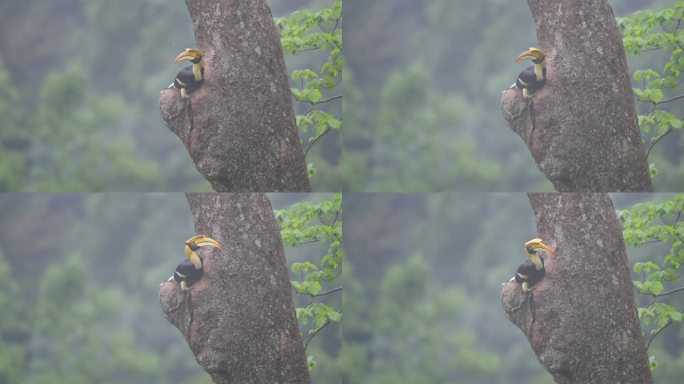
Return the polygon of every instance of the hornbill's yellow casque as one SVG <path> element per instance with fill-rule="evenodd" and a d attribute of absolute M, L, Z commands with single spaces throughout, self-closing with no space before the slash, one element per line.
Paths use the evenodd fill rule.
<path fill-rule="evenodd" d="M 203 53 L 198 49 L 187 48 L 176 56 L 174 63 L 177 63 L 184 60 L 191 61 L 192 65 L 186 67 L 178 73 L 172 85 L 179 89 L 182 97 L 185 98 L 189 98 L 191 93 L 202 85 L 204 78 L 204 65 Z"/>
<path fill-rule="evenodd" d="M 198 235 L 192 237 L 185 242 L 184 251 L 187 257 L 187 259 L 178 264 L 174 274 L 169 280 L 173 279 L 180 283 L 181 290 L 189 290 L 191 285 L 198 281 L 203 276 L 203 257 L 196 252 L 202 247 L 207 246 L 212 246 L 220 249 L 221 247 L 217 241 L 203 235 Z"/>
<path fill-rule="evenodd" d="M 533 93 L 545 85 L 546 77 L 546 68 L 545 63 L 546 55 L 543 50 L 531 47 L 528 50 L 517 56 L 515 62 L 519 61 L 526 57 L 531 57 L 532 61 L 535 64 L 526 68 L 520 73 L 515 83 L 518 88 L 522 89 L 523 97 L 526 98 L 531 98 Z"/>
<path fill-rule="evenodd" d="M 531 287 L 540 281 L 544 276 L 545 271 L 544 266 L 544 256 L 539 254 L 542 250 L 554 255 L 553 250 L 545 244 L 538 237 L 525 243 L 524 248 L 525 253 L 528 259 L 519 266 L 517 270 L 514 278 L 517 283 L 521 285 L 523 292 L 527 292 L 531 291 Z"/>

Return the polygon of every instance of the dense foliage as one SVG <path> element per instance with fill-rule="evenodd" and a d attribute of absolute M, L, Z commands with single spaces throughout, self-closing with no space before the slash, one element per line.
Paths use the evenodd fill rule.
<path fill-rule="evenodd" d="M 286 209 L 276 210 L 275 214 L 280 224 L 282 240 L 286 247 L 297 247 L 315 243 L 325 250 L 317 257 L 291 263 L 291 270 L 294 277 L 292 283 L 295 293 L 301 296 L 299 302 L 305 301 L 296 308 L 296 315 L 304 334 L 305 349 L 321 330 L 331 324 L 340 322 L 342 312 L 339 298 L 341 290 L 338 280 L 341 273 L 341 265 L 344 252 L 342 245 L 342 196 L 336 193 L 331 199 L 318 202 L 300 202 L 292 205 Z M 308 355 L 308 363 L 310 371 L 316 367 L 315 355 Z M 336 295 L 336 298 L 329 299 L 327 295 Z"/>
<path fill-rule="evenodd" d="M 634 286 L 640 297 L 639 316 L 644 327 L 649 348 L 658 335 L 675 323 L 679 329 L 684 315 L 684 289 L 681 277 L 684 272 L 684 224 L 679 220 L 684 220 L 684 195 L 678 194 L 672 200 L 641 202 L 627 210 L 618 211 L 623 228 L 625 242 L 628 247 L 644 247 L 652 250 L 647 257 L 634 263 L 634 271 L 635 275 Z M 680 354 L 681 348 L 673 349 L 674 340 L 666 340 L 664 350 L 651 351 L 651 364 L 654 369 L 657 365 L 656 359 L 665 356 L 663 360 L 668 361 Z M 664 369 L 668 372 L 684 373 L 684 366 L 680 364 L 668 363 Z M 681 332 L 675 331 L 667 337 L 674 337 L 681 345 Z"/>
<path fill-rule="evenodd" d="M 124 104 L 120 98 L 110 95 L 97 98 L 92 97 L 80 64 L 74 63 L 62 71 L 54 71 L 48 74 L 40 89 L 35 107 L 24 106 L 17 90 L 0 62 L 0 86 L 9 90 L 0 101 L 0 113 L 6 109 L 8 118 L 1 123 L 0 138 L 4 148 L 0 157 L 0 190 L 60 191 L 99 191 L 107 189 L 127 189 L 129 185 L 143 185 L 154 189 L 153 175 L 158 172 L 157 165 L 136 153 L 131 140 L 110 133 L 120 125 Z"/>
<path fill-rule="evenodd" d="M 271 196 L 286 248 L 301 329 L 314 382 L 393 384 L 426 382 L 551 384 L 520 331 L 506 320 L 499 304 L 499 284 L 511 277 L 522 257 L 521 243 L 535 236 L 532 212 L 524 195 L 482 194 L 351 194 L 344 197 L 345 251 L 342 242 L 342 196 L 275 194 Z M 271 0 L 276 20 L 287 57 L 300 128 L 315 189 L 339 189 L 404 191 L 549 189 L 522 142 L 503 125 L 498 98 L 519 71 L 511 59 L 535 41 L 529 9 L 515 1 L 416 0 L 352 1 L 345 5 L 343 22 L 340 0 Z M 171 59 L 184 47 L 193 45 L 190 21 L 183 2 L 76 0 L 54 2 L 30 0 L 0 3 L 0 190 L 207 190 L 210 186 L 199 176 L 181 143 L 160 124 L 157 107 L 158 92 L 176 75 Z M 166 279 L 182 256 L 179 240 L 193 233 L 189 209 L 183 195 L 45 195 L 0 194 L 0 383 L 210 383 L 177 331 L 165 321 L 157 305 L 158 283 Z M 684 233 L 680 222 L 684 196 L 658 201 L 650 195 L 614 195 L 622 224 L 633 267 L 640 314 L 657 381 L 676 382 L 684 375 L 683 292 L 681 284 Z M 681 188 L 684 174 L 681 107 L 682 33 L 682 0 L 612 1 L 618 16 L 651 6 L 619 20 L 634 75 L 641 127 L 648 142 L 651 162 L 659 168 L 656 188 Z M 342 44 L 341 23 L 345 23 L 344 154 L 340 151 Z"/>
<path fill-rule="evenodd" d="M 524 257 L 522 244 L 537 235 L 530 203 L 524 194 L 345 194 L 345 248 L 343 308 L 345 315 L 342 327 L 343 344 L 336 363 L 344 383 L 410 383 L 421 382 L 496 383 L 554 383 L 542 368 L 522 333 L 506 319 L 500 304 L 500 284 L 510 278 Z M 682 225 L 676 222 L 684 198 L 679 196 L 671 201 L 658 202 L 667 196 L 617 194 L 612 197 L 623 223 L 629 214 L 631 225 L 644 225 L 631 235 L 625 230 L 630 260 L 640 272 L 634 274 L 634 282 L 646 282 L 672 275 L 672 271 L 662 274 L 657 273 L 677 265 L 676 277 L 681 275 L 681 247 Z M 679 323 L 673 323 L 652 342 L 649 351 L 659 363 L 654 375 L 657 382 L 678 382 L 684 372 L 684 360 L 681 353 L 684 343 Z M 656 307 L 669 308 L 660 321 L 653 317 L 646 321 L 647 312 L 653 298 L 650 294 L 638 295 L 646 341 L 658 327 L 658 322 L 679 318 L 684 305 L 684 291 L 658 297 Z M 681 286 L 681 278 L 674 281 L 663 280 L 664 288 L 660 293 L 666 293 Z M 657 265 L 656 275 L 643 274 L 643 265 L 650 265 L 649 261 Z M 638 238 L 646 244 L 638 248 L 631 247 Z M 661 241 L 648 242 L 652 235 L 658 235 Z"/>
<path fill-rule="evenodd" d="M 2 344 L 10 346 L 10 354 L 0 353 L 0 375 L 5 383 L 108 383 L 131 382 L 147 383 L 171 381 L 186 383 L 203 376 L 181 336 L 165 320 L 158 306 L 158 284 L 169 276 L 177 262 L 182 259 L 182 242 L 192 230 L 192 221 L 188 206 L 182 195 L 111 195 L 1 194 L 0 199 L 0 226 L 4 229 L 0 235 L 0 243 L 4 256 L 0 270 L 7 271 L 2 280 L 10 286 L 11 304 L 4 308 L 0 329 Z"/>
<path fill-rule="evenodd" d="M 476 2 L 461 0 L 387 0 L 383 1 L 356 1 L 345 4 L 345 48 L 344 115 L 342 172 L 346 189 L 370 191 L 506 191 L 551 190 L 552 186 L 542 176 L 524 144 L 506 125 L 500 111 L 501 92 L 513 83 L 517 74 L 524 66 L 513 62 L 517 54 L 536 43 L 533 21 L 526 3 L 515 1 L 487 0 Z M 654 181 L 656 189 L 678 190 L 683 187 L 684 174 L 682 134 L 673 131 L 651 154 L 651 161 L 657 163 L 660 173 Z M 673 14 L 663 26 L 670 32 L 668 44 L 659 51 L 648 51 L 629 60 L 630 68 L 639 69 L 665 67 L 661 53 L 675 53 L 678 49 L 671 49 L 677 20 Z M 627 16 L 640 9 L 672 7 L 672 0 L 609 0 L 617 16 Z M 681 105 L 658 106 L 681 118 Z M 683 33 L 678 33 L 675 41 L 681 41 Z M 672 59 L 679 62 L 680 54 Z M 644 134 L 649 141 L 652 134 Z M 668 124 L 678 124 L 673 119 Z"/>
<path fill-rule="evenodd" d="M 100 0 L 67 0 L 63 1 L 27 0 L 0 3 L 0 86 L 3 90 L 0 100 L 0 191 L 173 191 L 210 190 L 210 186 L 199 174 L 181 142 L 164 127 L 159 115 L 159 91 L 170 84 L 179 68 L 171 61 L 181 49 L 195 45 L 190 17 L 183 2 L 121 0 L 116 2 Z M 274 15 L 283 16 L 302 9 L 290 19 L 295 29 L 311 15 L 324 28 L 341 16 L 338 3 L 331 0 L 269 0 Z M 340 179 L 335 175 L 339 146 L 336 135 L 331 134 L 318 141 L 307 157 L 320 172 L 312 181 L 314 189 L 336 190 Z M 321 41 L 316 42 L 324 53 L 317 55 L 311 52 L 287 56 L 287 67 L 300 70 L 322 68 L 317 74 L 328 83 L 329 76 L 340 82 L 341 51 L 326 45 Z M 322 125 L 338 127 L 338 117 L 325 120 L 323 112 L 335 114 L 335 109 L 316 104 L 312 127 L 301 124 L 303 141 L 319 135 Z M 329 31 L 330 40 L 341 44 L 341 28 Z M 306 37 L 323 39 L 326 34 L 304 29 Z M 321 68 L 326 59 L 329 54 L 331 64 Z M 290 46 L 287 33 L 283 45 Z M 298 114 L 308 115 L 298 107 Z M 308 81 L 310 88 L 316 81 Z"/>
<path fill-rule="evenodd" d="M 301 134 L 308 138 L 305 152 L 306 156 L 314 144 L 324 136 L 332 131 L 339 132 L 341 125 L 341 117 L 336 117 L 322 108 L 325 104 L 342 98 L 341 94 L 333 95 L 341 81 L 343 63 L 342 50 L 342 31 L 340 23 L 342 19 L 342 1 L 334 1 L 331 7 L 318 10 L 303 9 L 293 12 L 288 17 L 276 18 L 276 24 L 280 32 L 282 46 L 285 53 L 294 55 L 312 51 L 322 51 L 323 61 L 319 70 L 315 71 L 311 68 L 291 70 L 291 78 L 298 86 L 291 89 L 296 101 L 305 105 L 306 111 L 296 116 L 297 124 Z M 312 177 L 317 173 L 312 162 L 307 163 L 309 176 Z M 328 179 L 332 180 L 332 175 L 327 175 Z M 329 168 L 326 172 L 333 171 Z"/>
<path fill-rule="evenodd" d="M 540 366 L 522 333 L 506 319 L 500 304 L 500 283 L 508 280 L 524 257 L 521 243 L 535 236 L 533 217 L 529 203 L 523 194 L 354 194 L 345 196 L 345 248 L 343 309 L 345 314 L 342 326 L 343 343 L 337 363 L 343 383 L 550 383 L 549 377 Z"/>
<path fill-rule="evenodd" d="M 536 235 L 529 202 L 523 194 L 352 194 L 344 196 L 345 257 L 340 245 L 341 224 L 339 196 L 274 194 L 271 198 L 282 229 L 293 282 L 304 341 L 319 328 L 306 349 L 316 366 L 311 372 L 317 382 L 382 383 L 446 382 L 481 383 L 551 383 L 522 334 L 506 320 L 499 303 L 500 283 L 509 279 L 523 258 L 521 243 Z M 192 233 L 192 219 L 184 197 L 179 194 L 138 194 L 60 195 L 0 194 L 0 298 L 1 378 L 9 383 L 58 382 L 144 382 L 209 383 L 177 330 L 167 323 L 158 307 L 158 284 L 167 278 L 182 255 L 180 242 Z M 684 372 L 681 329 L 678 322 L 684 303 L 682 291 L 664 295 L 679 288 L 682 258 L 682 227 L 677 219 L 684 206 L 682 197 L 639 203 L 651 195 L 614 195 L 616 207 L 631 210 L 621 214 L 628 246 L 642 245 L 628 251 L 635 265 L 634 281 L 641 291 L 639 305 L 647 340 L 664 324 L 673 322 L 654 339 L 648 352 L 655 357 L 657 382 L 675 382 Z M 345 258 L 343 275 L 339 277 L 341 256 Z M 337 322 L 343 309 L 342 328 Z"/>
<path fill-rule="evenodd" d="M 684 14 L 684 1 L 678 0 L 672 8 L 638 11 L 629 17 L 617 18 L 623 34 L 626 53 L 648 55 L 652 58 L 648 61 L 652 67 L 635 70 L 633 76 L 637 85 L 634 89 L 635 96 L 645 112 L 639 116 L 639 125 L 644 135 L 649 138 L 648 155 L 658 142 L 675 130 L 680 131 L 684 125 L 682 110 L 684 103 L 684 88 L 681 84 L 681 75 L 684 70 Z M 652 177 L 658 172 L 653 161 L 650 165 Z"/>
<path fill-rule="evenodd" d="M 183 259 L 182 242 L 193 234 L 192 217 L 185 196 L 178 194 L 0 194 L 0 278 L 0 382 L 9 384 L 30 383 L 150 383 L 207 384 L 212 382 L 199 366 L 180 333 L 164 317 L 158 305 L 159 284 L 170 276 L 178 262 Z M 287 248 L 286 255 L 290 264 L 312 260 L 323 269 L 341 256 L 341 243 L 333 238 L 314 244 Z M 334 211 L 339 209 L 339 197 L 307 194 L 277 194 L 270 197 L 276 212 L 309 201 L 318 209 Z M 337 326 L 328 326 L 312 340 L 308 352 L 317 357 L 340 346 L 333 332 Z M 341 220 L 334 224 L 321 214 L 321 219 L 331 225 L 336 237 L 341 235 Z M 338 293 L 322 302 L 339 309 Z M 329 248 L 333 255 L 327 264 L 319 263 Z M 311 374 L 326 373 L 327 366 L 321 363 Z M 306 333 L 310 328 L 311 322 L 301 330 Z"/>

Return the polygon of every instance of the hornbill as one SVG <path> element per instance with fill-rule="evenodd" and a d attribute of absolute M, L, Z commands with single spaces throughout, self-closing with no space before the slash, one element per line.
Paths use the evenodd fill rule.
<path fill-rule="evenodd" d="M 527 292 L 531 291 L 531 287 L 540 281 L 544 276 L 545 271 L 544 266 L 544 256 L 538 253 L 542 252 L 537 250 L 543 250 L 554 256 L 553 250 L 545 244 L 538 237 L 525 243 L 524 248 L 525 253 L 528 258 L 518 268 L 514 278 L 517 283 L 521 285 L 523 292 Z"/>
<path fill-rule="evenodd" d="M 217 241 L 203 235 L 198 235 L 186 240 L 184 249 L 187 259 L 178 264 L 174 274 L 168 281 L 172 280 L 172 279 L 180 283 L 181 289 L 185 291 L 190 289 L 190 286 L 199 280 L 203 274 L 203 257 L 196 252 L 202 247 L 207 246 L 212 246 L 220 249 L 221 247 Z"/>
<path fill-rule="evenodd" d="M 192 65 L 186 67 L 178 73 L 173 83 L 169 88 L 173 86 L 179 89 L 182 97 L 185 98 L 189 98 L 191 93 L 202 85 L 204 78 L 204 65 L 203 53 L 198 49 L 186 48 L 175 57 L 174 64 L 184 60 L 191 61 Z"/>
<path fill-rule="evenodd" d="M 542 88 L 546 80 L 546 68 L 545 64 L 546 54 L 543 50 L 531 47 L 528 50 L 517 56 L 515 62 L 519 61 L 526 57 L 530 57 L 534 65 L 526 68 L 520 73 L 515 83 L 515 84 L 510 87 L 516 86 L 522 90 L 523 96 L 525 98 L 531 98 L 533 93 L 539 89 Z"/>

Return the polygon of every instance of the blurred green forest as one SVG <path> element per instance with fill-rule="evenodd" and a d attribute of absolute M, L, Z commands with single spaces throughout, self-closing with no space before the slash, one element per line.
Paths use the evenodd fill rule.
<path fill-rule="evenodd" d="M 207 384 L 212 382 L 197 363 L 180 333 L 166 321 L 158 303 L 159 284 L 172 274 L 178 262 L 183 259 L 182 246 L 184 240 L 194 234 L 191 212 L 183 194 L 46 194 L 4 193 L 0 196 L 0 307 L 0 382 L 10 384 L 77 383 L 150 383 Z M 306 352 L 324 361 L 326 355 L 335 355 L 339 345 L 338 326 L 334 324 L 317 333 Z M 286 249 L 288 264 L 309 260 L 319 260 L 329 244 L 316 243 Z M 297 202 L 329 200 L 331 195 L 321 194 L 269 194 L 274 209 L 285 209 Z M 335 366 L 321 363 L 312 373 L 314 379 Z M 308 297 L 296 296 L 295 301 L 298 306 L 306 305 Z M 328 301 L 339 309 L 339 296 Z"/>
<path fill-rule="evenodd" d="M 539 364 L 521 332 L 506 319 L 499 300 L 500 284 L 510 278 L 523 257 L 521 243 L 536 236 L 533 214 L 525 194 L 461 194 L 346 194 L 343 199 L 345 260 L 342 280 L 329 287 L 343 285 L 341 326 L 331 325 L 318 333 L 306 351 L 317 364 L 311 375 L 316 383 L 509 383 L 535 384 L 553 383 Z M 181 242 L 194 233 L 190 211 L 183 194 L 44 194 L 0 193 L 0 340 L 0 381 L 10 383 L 145 383 L 174 382 L 182 384 L 209 383 L 178 331 L 166 321 L 158 306 L 158 284 L 169 276 L 182 257 Z M 648 353 L 657 357 L 656 382 L 675 383 L 684 373 L 684 330 L 678 323 L 666 329 L 653 343 Z M 288 264 L 319 259 L 328 250 L 328 244 L 316 242 L 286 249 Z M 294 203 L 330 199 L 328 194 L 271 194 L 274 209 L 290 208 Z M 669 244 L 656 243 L 628 250 L 631 264 L 663 257 Z M 638 194 L 613 194 L 615 209 L 626 209 L 641 201 L 671 199 L 670 195 Z M 669 304 L 684 309 L 684 294 L 670 298 Z M 308 295 L 295 295 L 297 307 L 309 303 Z M 647 305 L 650 297 L 638 294 L 639 305 Z M 327 303 L 340 309 L 339 296 Z"/>
<path fill-rule="evenodd" d="M 526 2 L 507 0 L 487 0 L 475 2 L 463 0 L 386 0 L 364 1 L 354 0 L 345 3 L 344 34 L 345 60 L 343 154 L 341 165 L 346 191 L 406 191 L 410 192 L 463 191 L 508 191 L 553 190 L 551 184 L 541 174 L 524 144 L 506 125 L 500 110 L 501 92 L 512 84 L 523 65 L 514 63 L 516 55 L 531 46 L 537 46 L 533 20 Z M 659 143 L 648 158 L 660 170 L 654 181 L 656 190 L 673 191 L 682 189 L 684 139 L 679 129 Z M 616 16 L 628 16 L 638 9 L 673 7 L 673 0 L 610 0 Z M 658 51 L 650 51 L 642 55 L 628 57 L 630 69 L 661 68 L 665 60 Z M 645 113 L 651 105 L 638 105 L 638 113 Z M 682 103 L 671 107 L 681 116 Z"/>
<path fill-rule="evenodd" d="M 522 332 L 508 321 L 500 303 L 500 284 L 510 278 L 524 258 L 522 243 L 537 236 L 533 213 L 526 194 L 357 194 L 344 194 L 345 219 L 344 223 L 345 249 L 342 340 L 337 366 L 342 382 L 371 384 L 448 383 L 550 384 L 554 382 L 538 362 Z M 684 374 L 684 331 L 680 324 L 674 324 L 657 337 L 648 351 L 659 363 L 653 374 L 657 383 L 676 383 Z M 631 264 L 664 256 L 670 246 L 660 243 L 627 250 Z M 672 199 L 670 195 L 614 194 L 612 198 L 616 209 L 630 208 L 639 201 Z M 671 298 L 670 304 L 680 309 L 684 307 L 684 294 Z M 651 297 L 638 295 L 639 305 L 645 305 Z"/>
<path fill-rule="evenodd" d="M 211 190 L 209 185 L 196 170 L 182 143 L 164 125 L 158 110 L 159 92 L 170 84 L 180 68 L 172 63 L 179 50 L 195 45 L 191 21 L 184 2 L 152 0 L 143 1 L 123 0 L 114 2 L 101 0 L 24 0 L 0 2 L 0 112 L 0 191 L 166 191 Z M 332 176 L 339 154 L 337 134 L 333 132 L 320 140 L 306 158 L 319 168 L 319 175 L 311 180 L 314 190 L 334 190 L 339 178 Z M 269 0 L 274 16 L 286 16 L 296 9 L 329 7 L 332 0 Z M 314 52 L 287 57 L 288 70 L 317 67 L 324 59 Z M 297 105 L 297 113 L 304 113 L 307 105 Z"/>

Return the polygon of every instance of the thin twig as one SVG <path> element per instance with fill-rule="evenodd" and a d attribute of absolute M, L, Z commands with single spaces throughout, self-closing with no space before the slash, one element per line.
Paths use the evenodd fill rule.
<path fill-rule="evenodd" d="M 321 104 L 338 99 L 342 98 L 344 96 L 340 95 L 336 95 L 338 96 L 334 96 L 327 99 L 321 100 L 317 102 L 313 102 L 310 104 L 314 105 L 317 105 Z"/>
<path fill-rule="evenodd" d="M 338 287 L 325 292 L 314 295 L 314 297 L 318 297 L 330 294 L 336 292 L 340 291 L 344 288 L 342 287 Z"/>
<path fill-rule="evenodd" d="M 672 225 L 673 233 L 680 241 L 684 243 L 684 239 L 681 237 L 677 231 L 677 225 L 679 224 L 682 213 L 682 212 L 680 209 L 677 214 L 677 216 L 674 223 Z"/>
<path fill-rule="evenodd" d="M 667 320 L 669 321 L 661 328 L 650 337 L 647 344 L 647 351 L 649 348 L 651 343 L 657 335 L 670 325 L 672 324 L 672 322 L 671 320 Z"/>
<path fill-rule="evenodd" d="M 676 100 L 684 98 L 684 94 L 683 94 L 671 98 L 654 103 L 654 104 L 658 105 L 670 102 Z"/>
<path fill-rule="evenodd" d="M 336 212 L 335 210 L 335 215 L 333 219 L 330 224 L 326 223 L 320 215 L 318 217 L 319 222 L 323 224 L 332 228 L 334 228 L 335 225 L 338 219 L 340 212 L 338 209 Z"/>
<path fill-rule="evenodd" d="M 298 52 L 300 53 L 304 52 L 313 51 L 321 49 L 322 48 L 318 46 L 314 46 L 312 47 L 303 48 Z"/>
<path fill-rule="evenodd" d="M 677 25 L 675 29 L 672 33 L 672 34 L 674 38 L 673 40 L 676 45 L 681 49 L 684 50 L 684 48 L 679 42 L 677 38 L 676 33 L 681 25 L 682 19 L 680 18 L 677 23 Z"/>
<path fill-rule="evenodd" d="M 332 31 L 331 32 L 327 32 L 321 25 L 320 22 L 318 25 L 319 29 L 320 29 L 326 33 L 333 35 L 337 29 L 340 21 L 339 17 L 338 19 L 335 20 L 335 26 L 334 26 Z M 342 48 L 339 44 L 335 39 L 333 39 L 333 43 L 338 47 L 338 49 L 342 50 Z"/>
<path fill-rule="evenodd" d="M 659 102 L 658 104 L 661 104 L 673 101 L 679 99 L 684 98 L 684 93 L 683 95 L 679 95 L 665 100 Z"/>
<path fill-rule="evenodd" d="M 663 240 L 659 238 L 655 238 L 655 239 L 644 241 L 644 242 L 639 244 L 639 246 L 647 245 L 652 244 L 658 243 L 663 241 Z"/>
<path fill-rule="evenodd" d="M 331 128 L 327 128 L 322 134 L 318 136 L 310 143 L 305 152 L 305 159 L 308 154 L 309 151 L 316 142 L 322 137 L 331 131 Z"/>
<path fill-rule="evenodd" d="M 667 131 L 655 140 L 649 147 L 649 148 L 647 152 L 647 160 L 649 156 L 651 151 L 654 147 L 661 139 L 673 131 L 672 127 L 670 126 Z"/>
<path fill-rule="evenodd" d="M 664 296 L 678 292 L 683 291 L 684 291 L 684 287 L 680 287 L 667 292 L 655 295 L 655 296 L 659 297 Z"/>
<path fill-rule="evenodd" d="M 330 324 L 330 320 L 327 320 L 321 327 L 317 329 L 308 337 L 306 342 L 305 345 L 305 352 L 307 348 L 309 343 L 314 336 L 324 328 L 328 325 Z"/>
<path fill-rule="evenodd" d="M 314 239 L 301 242 L 302 243 L 297 244 L 298 246 L 303 245 L 309 244 L 316 243 L 320 241 L 320 239 L 316 238 L 314 238 Z"/>
<path fill-rule="evenodd" d="M 675 229 L 679 222 L 681 217 L 682 212 L 681 209 L 678 213 L 676 218 L 673 224 L 672 225 L 673 229 Z"/>

